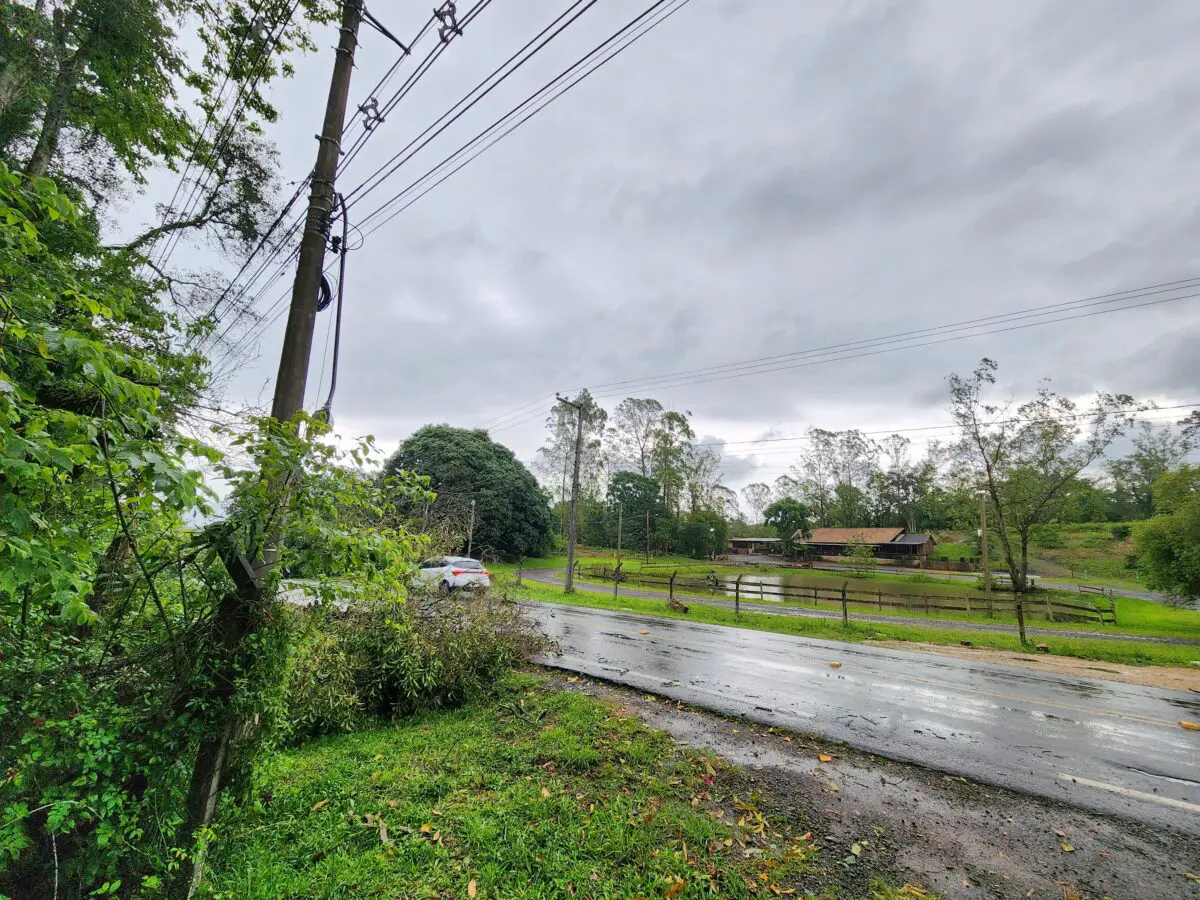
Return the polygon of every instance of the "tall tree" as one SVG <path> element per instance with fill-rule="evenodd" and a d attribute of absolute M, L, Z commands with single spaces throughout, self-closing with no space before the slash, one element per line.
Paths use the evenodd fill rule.
<path fill-rule="evenodd" d="M 752 524 L 758 524 L 762 522 L 763 511 L 771 501 L 771 488 L 764 483 L 756 482 L 744 486 L 741 491 Z"/>
<path fill-rule="evenodd" d="M 574 465 L 577 421 L 575 409 L 564 404 L 555 404 L 546 420 L 547 437 L 544 444 L 537 452 L 535 467 L 543 485 L 549 488 L 560 503 L 569 502 L 571 486 L 570 480 Z M 581 493 L 585 496 L 594 499 L 602 493 L 607 470 L 607 460 L 604 443 L 607 418 L 607 412 L 597 404 L 585 388 L 574 400 L 583 407 L 583 452 L 580 462 Z"/>
<path fill-rule="evenodd" d="M 1181 602 L 1193 605 L 1200 601 L 1200 467 L 1185 465 L 1160 477 L 1154 487 L 1154 504 L 1156 515 L 1148 521 L 1137 526 L 1134 535 L 1138 564 L 1150 587 L 1167 592 Z"/>
<path fill-rule="evenodd" d="M 1043 385 L 1031 399 L 1019 404 L 989 402 L 987 395 L 996 382 L 997 363 L 985 357 L 971 376 L 949 375 L 950 411 L 962 435 L 955 454 L 966 479 L 987 491 L 994 523 L 1014 589 L 1022 593 L 1027 587 L 1029 536 L 1034 525 L 1053 519 L 1063 501 L 1066 489 L 1087 468 L 1100 459 L 1114 440 L 1134 425 L 1134 399 L 1129 395 L 1100 392 L 1087 410 Z"/>
<path fill-rule="evenodd" d="M 1119 512 L 1127 518 L 1149 518 L 1154 512 L 1153 487 L 1160 477 L 1183 461 L 1195 445 L 1195 439 L 1189 430 L 1177 431 L 1170 427 L 1158 427 L 1148 422 L 1141 422 L 1133 436 L 1133 451 L 1124 457 L 1109 463 L 1108 471 Z"/>
<path fill-rule="evenodd" d="M 651 454 L 652 474 L 659 482 L 662 488 L 664 509 L 668 515 L 677 516 L 681 513 L 681 497 L 687 485 L 687 470 L 688 454 L 695 437 L 690 421 L 690 413 L 685 412 L 667 411 L 663 416 L 654 437 L 654 442 Z"/>
<path fill-rule="evenodd" d="M 656 435 L 660 427 L 664 413 L 661 403 L 655 399 L 630 397 L 622 401 L 615 408 L 609 433 L 615 459 L 623 466 L 631 468 L 644 476 L 650 476 L 653 467 L 652 457 Z"/>
<path fill-rule="evenodd" d="M 662 513 L 661 498 L 661 485 L 653 478 L 627 471 L 619 471 L 614 473 L 608 484 L 607 496 L 610 507 L 620 506 L 622 512 L 623 530 L 623 545 L 632 550 L 639 549 L 647 545 L 646 523 L 648 517 L 652 532 Z"/>
<path fill-rule="evenodd" d="M 533 476 L 507 448 L 492 441 L 483 429 L 469 430 L 431 424 L 420 429 L 402 443 L 384 466 L 385 476 L 396 476 L 404 472 L 428 477 L 431 489 L 438 495 L 433 504 L 441 503 L 462 513 L 471 500 L 475 501 L 473 546 L 481 553 L 504 559 L 535 555 L 547 548 L 552 522 L 546 497 Z M 414 517 L 424 515 L 424 509 L 409 505 L 400 511 Z M 460 549 L 466 551 L 467 537 L 464 531 L 459 537 Z"/>

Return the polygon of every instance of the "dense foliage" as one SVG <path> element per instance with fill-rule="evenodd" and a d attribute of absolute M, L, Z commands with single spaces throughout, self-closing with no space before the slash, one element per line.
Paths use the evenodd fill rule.
<path fill-rule="evenodd" d="M 495 442 L 484 431 L 430 425 L 422 428 L 405 440 L 385 464 L 384 472 L 389 475 L 404 471 L 425 477 L 436 496 L 432 503 L 402 503 L 398 511 L 417 529 L 432 533 L 443 551 L 465 553 L 469 545 L 476 556 L 513 560 L 538 554 L 548 548 L 553 524 L 546 496 L 533 476 L 508 448 Z"/>
<path fill-rule="evenodd" d="M 16 896 L 81 896 L 93 890 L 150 890 L 185 871 L 194 836 L 185 827 L 191 760 L 214 735 L 229 735 L 222 783 L 236 787 L 262 747 L 277 739 L 291 635 L 276 589 L 278 573 L 304 556 L 341 575 L 336 588 L 366 599 L 394 601 L 425 546 L 386 515 L 398 501 L 416 502 L 427 495 L 422 483 L 406 475 L 384 480 L 364 479 L 345 463 L 366 464 L 369 444 L 342 455 L 324 440 L 320 422 L 257 422 L 225 439 L 250 465 L 234 468 L 218 450 L 182 433 L 176 419 L 201 383 L 197 359 L 174 353 L 162 336 L 172 325 L 123 257 L 97 245 L 93 223 L 47 179 L 22 179 L 0 164 L 0 639 L 0 875 L 0 891 Z M 200 461 L 217 470 L 231 494 L 221 515 L 201 476 Z M 224 612 L 228 598 L 250 591 L 249 621 L 232 624 Z M 251 580 L 251 560 L 278 561 Z M 298 538 L 292 545 L 272 543 L 280 531 Z M 327 581 L 316 588 L 328 597 L 336 587 Z"/>
<path fill-rule="evenodd" d="M 1145 575 L 1148 585 L 1171 595 L 1188 604 L 1200 602 L 1200 467 L 1184 465 L 1178 470 L 1161 475 L 1153 486 L 1153 505 L 1157 515 L 1137 527 L 1135 534 L 1135 545 L 1138 565 Z"/>

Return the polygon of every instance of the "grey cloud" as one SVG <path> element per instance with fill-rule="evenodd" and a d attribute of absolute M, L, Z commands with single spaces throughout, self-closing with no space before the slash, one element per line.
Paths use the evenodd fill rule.
<path fill-rule="evenodd" d="M 1071 7 L 1039 0 L 1003 4 L 898 2 L 737 4 L 699 0 L 366 241 L 351 261 L 338 401 L 344 419 L 396 437 L 428 420 L 470 425 L 557 391 L 851 342 L 1200 274 L 1200 152 L 1193 42 L 1200 9 L 1185 0 L 1148 5 L 1115 0 Z M 693 411 L 702 431 L 797 434 L 810 425 L 872 429 L 898 422 L 945 422 L 947 372 L 969 372 L 984 354 L 999 359 L 1007 389 L 1024 390 L 1045 375 L 1083 395 L 1097 388 L 1189 395 L 1196 380 L 1192 335 L 1200 334 L 1200 300 L 726 380 L 627 391 Z M 489 11 L 387 122 L 348 175 L 357 178 L 406 142 L 553 16 L 536 4 Z M 409 167 L 416 175 L 645 5 L 630 1 L 597 8 L 554 45 Z M 328 71 L 325 58 L 303 60 L 300 78 L 281 97 L 280 143 L 292 178 L 310 166 L 315 97 Z M 527 424 L 498 433 L 525 459 L 537 447 L 542 409 Z M 391 58 L 381 45 L 368 42 L 355 85 L 370 84 Z M 762 474 L 787 467 L 785 455 L 739 454 L 737 468 Z M 240 375 L 241 390 L 251 393 L 269 373 L 277 328 L 264 343 L 264 365 Z M 390 13 L 403 33 L 407 13 Z"/>

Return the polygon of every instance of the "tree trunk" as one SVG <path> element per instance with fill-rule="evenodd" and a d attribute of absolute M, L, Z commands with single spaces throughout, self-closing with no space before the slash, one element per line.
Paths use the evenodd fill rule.
<path fill-rule="evenodd" d="M 1019 531 L 1021 556 L 1020 563 L 1020 579 L 1019 592 L 1023 593 L 1027 590 L 1028 570 L 1028 554 L 1029 528 L 1025 527 Z M 1014 591 L 1017 591 L 1017 586 L 1014 580 Z"/>
<path fill-rule="evenodd" d="M 25 177 L 32 179 L 45 175 L 55 154 L 60 134 L 68 119 L 74 93 L 81 71 L 96 50 L 98 38 L 93 30 L 74 53 L 61 60 L 44 116 L 36 146 L 25 168 Z"/>

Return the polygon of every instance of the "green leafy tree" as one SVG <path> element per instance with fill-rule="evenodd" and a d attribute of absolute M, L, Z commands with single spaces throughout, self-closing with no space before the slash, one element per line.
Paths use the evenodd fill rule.
<path fill-rule="evenodd" d="M 681 500 L 687 485 L 690 450 L 695 437 L 690 421 L 690 413 L 669 411 L 664 413 L 655 434 L 651 455 L 651 474 L 661 485 L 663 507 L 669 516 L 678 516 L 681 511 Z"/>
<path fill-rule="evenodd" d="M 503 559 L 518 559 L 523 556 L 535 556 L 548 548 L 553 524 L 547 498 L 534 477 L 508 448 L 491 440 L 486 431 L 455 428 L 444 425 L 430 425 L 420 429 L 402 443 L 384 466 L 387 476 L 405 472 L 427 477 L 431 489 L 437 496 L 428 512 L 436 517 L 439 503 L 462 511 L 471 499 L 475 501 L 473 545 L 477 552 Z M 465 551 L 467 544 L 466 522 L 462 522 L 454 550 Z M 425 509 L 408 506 L 401 511 L 411 516 L 424 515 Z"/>
<path fill-rule="evenodd" d="M 763 522 L 775 529 L 776 535 L 786 541 L 791 541 L 796 533 L 809 531 L 812 526 L 812 515 L 807 505 L 798 500 L 786 498 L 773 501 L 763 511 Z"/>
<path fill-rule="evenodd" d="M 1159 428 L 1148 422 L 1142 422 L 1133 436 L 1134 449 L 1129 455 L 1109 463 L 1108 470 L 1118 514 L 1124 518 L 1149 518 L 1154 512 L 1154 487 L 1159 478 L 1181 463 L 1195 444 L 1195 438 L 1190 430 L 1177 432 L 1170 428 Z"/>
<path fill-rule="evenodd" d="M 615 472 L 609 482 L 607 494 L 609 508 L 621 505 L 623 525 L 623 546 L 635 553 L 647 545 L 647 518 L 650 524 L 652 539 L 654 529 L 662 517 L 661 488 L 656 479 L 629 471 Z"/>
<path fill-rule="evenodd" d="M 873 550 L 869 544 L 857 541 L 847 544 L 843 552 L 843 558 L 847 565 L 858 575 L 864 575 L 869 573 L 873 570 L 875 561 Z"/>
<path fill-rule="evenodd" d="M 635 398 L 629 397 L 619 403 L 614 411 L 608 437 L 613 448 L 613 455 L 626 466 L 647 477 L 652 473 L 652 456 L 656 436 L 661 426 L 664 411 L 660 402 L 650 398 Z"/>
<path fill-rule="evenodd" d="M 707 510 L 699 510 L 684 517 L 679 521 L 677 543 L 679 553 L 699 559 L 709 558 L 723 551 L 727 544 L 729 532 L 728 522 L 718 512 Z"/>
<path fill-rule="evenodd" d="M 1150 587 L 1166 592 L 1187 604 L 1194 605 L 1200 600 L 1200 467 L 1186 466 L 1163 475 L 1156 481 L 1153 492 L 1154 508 L 1158 514 L 1148 521 L 1137 525 L 1134 531 L 1134 543 L 1138 566 Z"/>
<path fill-rule="evenodd" d="M 991 403 L 986 395 L 995 384 L 996 362 L 985 358 L 970 377 L 949 376 L 951 413 L 962 434 L 956 453 L 962 480 L 987 489 L 995 528 L 1015 591 L 1024 592 L 1027 583 L 1029 538 L 1034 525 L 1059 518 L 1068 489 L 1085 469 L 1101 458 L 1114 440 L 1133 426 L 1135 403 L 1131 396 L 1099 392 L 1090 408 L 1082 411 L 1077 404 L 1043 386 L 1025 403 Z"/>

